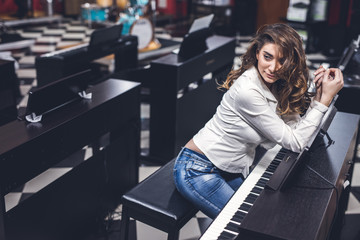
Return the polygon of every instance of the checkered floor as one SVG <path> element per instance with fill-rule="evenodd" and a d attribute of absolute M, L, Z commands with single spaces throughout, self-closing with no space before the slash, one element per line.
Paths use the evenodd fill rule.
<path fill-rule="evenodd" d="M 64 20 L 43 26 L 24 28 L 16 30 L 22 37 L 35 40 L 35 43 L 27 48 L 12 53 L 12 57 L 17 60 L 19 66 L 16 72 L 20 82 L 20 88 L 22 97 L 18 104 L 19 112 L 23 112 L 26 106 L 27 100 L 27 93 L 32 87 L 36 87 L 35 57 L 38 55 L 81 43 L 89 41 L 89 37 L 93 30 L 79 21 L 70 20 L 64 19 Z M 92 156 L 92 151 L 91 147 L 86 147 L 65 160 L 60 164 L 50 169 L 28 182 L 23 186 L 10 193 L 5 196 L 6 208 L 7 211 L 15 206 L 67 172 L 71 170 L 74 165 L 87 159 Z M 360 239 L 360 149 L 358 146 L 357 156 L 357 160 L 354 167 L 353 179 L 351 183 L 352 190 L 350 195 L 348 207 L 346 214 L 344 232 L 342 239 L 350 240 Z M 200 213 L 195 217 L 181 230 L 180 239 L 197 239 L 206 228 L 211 221 L 204 215 Z M 141 140 L 141 146 L 142 154 L 147 154 L 149 145 L 149 105 L 146 103 L 142 103 L 141 110 L 142 125 Z M 166 239 L 166 234 L 141 223 L 136 222 L 136 231 L 137 239 Z M 139 170 L 140 181 L 160 167 L 158 166 L 152 166 L 142 165 Z M 246 49 L 248 38 L 239 38 L 237 50 L 236 51 L 237 56 L 241 55 Z M 171 37 L 165 32 L 160 30 L 156 32 L 158 36 L 169 38 Z M 314 59 L 326 61 L 326 57 L 317 55 L 308 57 Z M 112 62 L 108 59 L 102 59 L 109 67 L 111 69 Z M 318 64 L 309 62 L 311 69 L 316 69 Z M 235 58 L 235 64 L 239 64 L 239 59 Z M 112 219 L 119 220 L 118 215 Z M 121 212 L 121 205 L 117 211 Z M 115 239 L 114 235 L 108 239 Z"/>

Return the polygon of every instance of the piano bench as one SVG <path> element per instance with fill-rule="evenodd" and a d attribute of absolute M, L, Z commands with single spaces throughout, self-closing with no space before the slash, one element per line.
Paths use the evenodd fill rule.
<path fill-rule="evenodd" d="M 129 223 L 130 217 L 134 219 L 142 222 L 155 228 L 168 233 L 168 240 L 177 240 L 179 236 L 179 230 L 199 211 L 192 204 L 180 195 L 175 186 L 173 178 L 173 168 L 175 159 L 173 159 L 122 196 L 122 214 L 120 234 L 121 234 L 121 240 L 127 240 L 129 235 Z"/>

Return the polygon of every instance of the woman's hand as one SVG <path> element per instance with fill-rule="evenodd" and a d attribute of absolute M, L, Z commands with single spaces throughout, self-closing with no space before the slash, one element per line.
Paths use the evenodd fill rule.
<path fill-rule="evenodd" d="M 337 68 L 331 68 L 326 70 L 325 71 L 321 78 L 320 76 L 321 82 L 321 93 L 320 102 L 327 106 L 329 106 L 333 98 L 342 88 L 344 84 L 343 77 L 341 70 Z"/>
<path fill-rule="evenodd" d="M 314 72 L 315 78 L 313 80 L 314 83 L 316 88 L 316 93 L 314 99 L 315 100 L 319 102 L 320 102 L 321 97 L 322 93 L 322 80 L 326 70 L 322 65 Z"/>
<path fill-rule="evenodd" d="M 316 87 L 320 87 L 322 80 L 323 77 L 325 73 L 326 69 L 321 65 L 314 73 L 315 77 L 313 81 L 316 86 Z"/>

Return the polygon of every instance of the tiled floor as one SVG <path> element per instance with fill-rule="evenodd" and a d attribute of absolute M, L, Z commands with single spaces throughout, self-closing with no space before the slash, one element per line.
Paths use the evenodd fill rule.
<path fill-rule="evenodd" d="M 20 82 L 20 87 L 23 98 L 18 105 L 20 113 L 26 108 L 27 98 L 27 93 L 32 87 L 36 86 L 35 57 L 37 55 L 82 42 L 88 42 L 89 36 L 93 30 L 75 21 L 65 21 L 45 27 L 27 28 L 17 30 L 23 37 L 36 39 L 35 44 L 20 52 L 16 52 L 12 55 L 20 65 L 16 72 Z M 357 161 L 355 164 L 353 178 L 351 184 L 352 190 L 350 194 L 348 207 L 346 212 L 344 233 L 341 239 L 346 240 L 353 240 L 360 239 L 360 165 L 360 149 L 358 146 L 357 157 Z M 48 170 L 30 181 L 17 191 L 10 193 L 5 196 L 6 206 L 6 210 L 11 209 L 28 196 L 38 191 L 45 186 L 71 169 L 69 166 L 60 166 Z M 201 234 L 211 221 L 200 212 L 191 221 L 187 223 L 180 233 L 180 240 L 185 240 L 198 239 Z M 166 234 L 137 221 L 136 224 L 136 235 L 138 240 L 157 240 L 166 239 Z M 148 152 L 149 142 L 149 132 L 148 128 L 149 118 L 149 104 L 143 103 L 141 107 L 142 128 L 141 137 L 141 147 L 143 155 Z M 142 165 L 139 170 L 140 181 L 160 167 L 158 166 Z M 246 47 L 246 42 L 249 38 L 241 38 L 242 43 L 236 48 L 236 55 L 241 55 Z M 83 149 L 83 160 L 88 159 L 92 153 L 91 148 L 88 147 Z M 120 217 L 121 207 L 120 205 L 112 220 L 118 220 Z M 165 32 L 157 31 L 158 35 L 169 37 Z M 116 231 L 110 235 L 108 239 L 115 239 Z M 310 62 L 308 62 L 314 70 L 317 65 Z M 309 59 L 314 58 L 321 58 L 324 56 L 309 56 Z M 238 63 L 238 58 L 236 58 L 234 63 Z M 118 221 L 114 222 L 118 225 Z"/>

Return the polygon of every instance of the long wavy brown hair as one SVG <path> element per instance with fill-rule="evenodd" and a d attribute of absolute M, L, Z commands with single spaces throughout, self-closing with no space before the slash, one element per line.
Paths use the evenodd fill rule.
<path fill-rule="evenodd" d="M 241 67 L 235 70 L 234 67 L 228 75 L 226 80 L 219 86 L 222 88 L 229 89 L 235 80 L 245 72 L 245 71 L 253 66 L 257 66 L 257 61 L 256 54 L 265 44 L 270 43 L 278 45 L 282 55 L 285 60 L 282 66 L 274 74 L 278 80 L 275 82 L 273 90 L 277 92 L 278 100 L 278 109 L 281 115 L 295 112 L 300 114 L 304 113 L 310 102 L 310 97 L 314 95 L 308 92 L 308 88 L 309 72 L 306 63 L 306 56 L 302 45 L 303 43 L 301 38 L 299 35 L 293 28 L 286 24 L 280 23 L 275 23 L 277 24 L 265 25 L 258 29 L 257 33 L 251 41 L 249 46 L 245 54 L 241 56 Z"/>

